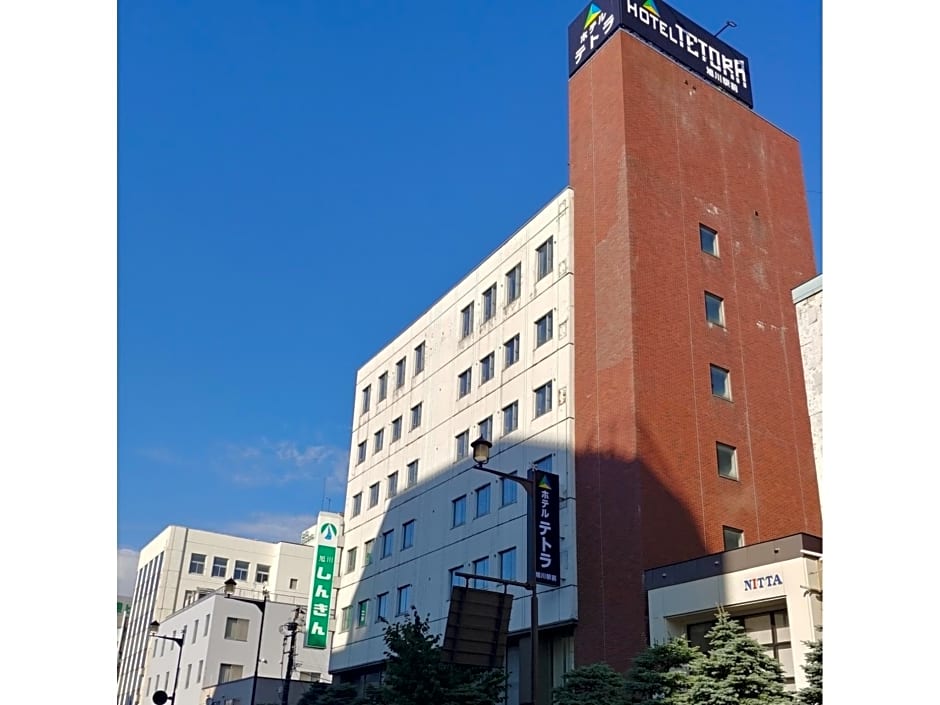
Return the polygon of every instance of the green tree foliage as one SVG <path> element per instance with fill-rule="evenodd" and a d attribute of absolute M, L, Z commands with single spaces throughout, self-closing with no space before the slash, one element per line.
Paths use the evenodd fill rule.
<path fill-rule="evenodd" d="M 626 703 L 645 705 L 677 705 L 683 702 L 683 698 L 689 687 L 689 672 L 693 663 L 704 658 L 698 648 L 689 644 L 686 639 L 677 637 L 664 643 L 651 646 L 637 656 L 632 667 L 625 677 Z"/>
<path fill-rule="evenodd" d="M 297 705 L 355 705 L 358 699 L 356 687 L 352 684 L 330 684 L 317 682 L 311 684 L 301 697 Z"/>
<path fill-rule="evenodd" d="M 721 608 L 717 615 L 717 623 L 706 635 L 711 648 L 705 656 L 691 664 L 689 676 L 689 687 L 684 700 L 690 705 L 782 705 L 794 702 L 784 688 L 783 671 L 778 662 L 764 653 L 761 646 L 746 634 L 742 625 L 729 617 L 728 613 Z"/>
<path fill-rule="evenodd" d="M 553 700 L 555 705 L 627 705 L 624 677 L 608 665 L 601 663 L 574 668 L 564 675 L 564 683 L 555 689 Z"/>
<path fill-rule="evenodd" d="M 797 695 L 797 701 L 803 705 L 822 705 L 822 686 L 823 654 L 822 640 L 812 642 L 803 642 L 809 647 L 803 667 L 808 682 L 807 686 L 800 690 Z"/>
<path fill-rule="evenodd" d="M 383 685 L 373 696 L 376 702 L 391 705 L 495 705 L 503 700 L 506 678 L 502 670 L 469 668 L 443 663 L 441 659 L 440 636 L 431 634 L 429 622 L 414 611 L 410 619 L 386 626 L 385 633 L 387 663 Z"/>

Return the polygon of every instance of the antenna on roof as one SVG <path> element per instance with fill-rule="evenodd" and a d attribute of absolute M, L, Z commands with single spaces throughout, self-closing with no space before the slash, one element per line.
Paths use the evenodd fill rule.
<path fill-rule="evenodd" d="M 725 29 L 730 28 L 736 28 L 737 24 L 731 20 L 727 20 L 724 25 L 714 36 L 716 37 L 722 33 Z"/>

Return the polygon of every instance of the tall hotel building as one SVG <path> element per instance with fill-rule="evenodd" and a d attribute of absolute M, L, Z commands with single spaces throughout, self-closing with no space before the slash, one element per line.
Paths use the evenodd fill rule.
<path fill-rule="evenodd" d="M 647 643 L 677 633 L 698 641 L 721 603 L 782 663 L 793 688 L 802 685 L 802 641 L 817 638 L 821 619 L 821 516 L 793 290 L 816 275 L 798 142 L 751 110 L 747 60 L 662 2 L 592 2 L 569 27 L 569 186 L 358 371 L 345 518 L 345 543 L 331 671 L 339 680 L 375 679 L 384 661 L 383 618 L 392 621 L 413 605 L 443 632 L 454 571 L 526 579 L 526 495 L 473 467 L 469 443 L 481 434 L 493 441 L 490 468 L 524 474 L 532 464 L 559 475 L 562 585 L 540 588 L 540 702 L 572 666 L 603 661 L 624 672 Z M 511 703 L 528 702 L 528 592 L 515 588 L 507 660 Z"/>

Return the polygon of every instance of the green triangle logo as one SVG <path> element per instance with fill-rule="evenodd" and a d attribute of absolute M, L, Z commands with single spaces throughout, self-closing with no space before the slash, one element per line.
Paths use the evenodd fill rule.
<path fill-rule="evenodd" d="M 645 9 L 659 18 L 659 12 L 654 0 L 646 0 L 642 6 Z"/>
<path fill-rule="evenodd" d="M 330 523 L 326 523 L 321 526 L 320 531 L 323 536 L 325 540 L 329 541 L 333 540 L 338 532 L 337 528 L 334 524 Z"/>
<path fill-rule="evenodd" d="M 592 3 L 589 8 L 584 26 L 585 29 L 594 21 L 601 12 L 600 8 L 596 4 Z"/>
<path fill-rule="evenodd" d="M 538 484 L 539 489 L 549 490 L 553 489 L 547 475 L 542 475 L 542 476 Z"/>

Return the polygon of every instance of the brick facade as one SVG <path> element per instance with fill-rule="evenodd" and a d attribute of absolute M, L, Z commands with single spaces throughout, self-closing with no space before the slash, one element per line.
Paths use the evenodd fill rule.
<path fill-rule="evenodd" d="M 603 660 L 622 671 L 647 643 L 643 569 L 723 550 L 722 525 L 743 529 L 747 544 L 800 532 L 821 535 L 821 517 L 792 289 L 816 274 L 798 143 L 758 115 L 625 32 L 619 30 L 569 82 L 570 183 L 574 191 L 575 351 L 575 432 L 579 598 L 575 658 L 579 665 Z M 737 447 L 738 481 L 717 476 L 715 441 Z M 709 364 L 730 369 L 732 402 L 711 395 Z M 704 291 L 724 297 L 725 328 L 705 320 Z M 718 231 L 719 258 L 700 251 L 699 223 Z"/>

